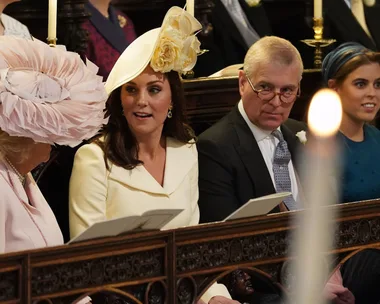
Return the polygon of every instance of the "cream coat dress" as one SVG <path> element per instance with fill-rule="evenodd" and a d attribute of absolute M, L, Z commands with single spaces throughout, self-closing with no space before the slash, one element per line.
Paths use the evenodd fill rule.
<path fill-rule="evenodd" d="M 69 205 L 70 225 L 70 231 L 72 239 L 94 223 L 98 221 L 133 215 L 140 215 L 148 210 L 159 209 L 185 209 L 163 228 L 170 229 L 187 226 L 197 225 L 199 221 L 198 194 L 198 158 L 195 144 L 183 144 L 172 138 L 167 138 L 166 159 L 163 187 L 158 183 L 142 165 L 136 167 L 132 170 L 127 170 L 109 163 L 109 170 L 106 169 L 103 151 L 98 145 L 94 143 L 82 146 L 77 152 L 75 156 L 73 169 L 70 181 Z M 229 294 L 225 286 L 220 284 L 213 284 L 202 297 L 202 301 L 208 302 L 210 298 L 216 295 L 221 295 L 230 298 Z"/>

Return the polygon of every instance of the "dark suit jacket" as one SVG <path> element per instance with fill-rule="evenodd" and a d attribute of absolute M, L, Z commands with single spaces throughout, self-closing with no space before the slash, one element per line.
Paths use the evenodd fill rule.
<path fill-rule="evenodd" d="M 333 46 L 337 47 L 340 43 L 352 41 L 358 42 L 368 48 L 375 50 L 380 50 L 380 4 L 376 4 L 372 7 L 368 7 L 364 4 L 364 11 L 367 25 L 372 36 L 373 40 L 368 36 L 356 19 L 347 5 L 344 0 L 323 0 L 324 20 L 327 32 L 325 36 L 337 39 L 337 43 Z"/>
<path fill-rule="evenodd" d="M 200 135 L 197 143 L 199 162 L 199 193 L 200 221 L 205 222 L 220 221 L 244 204 L 250 199 L 274 193 L 276 192 L 273 183 L 258 145 L 249 127 L 244 120 L 236 106 L 233 110 L 220 121 Z M 287 142 L 295 169 L 297 171 L 297 163 L 296 154 L 298 149 L 302 146 L 295 134 L 299 131 L 307 129 L 305 124 L 294 120 L 288 120 L 281 128 L 284 138 Z M 273 212 L 280 212 L 277 206 Z"/>
<path fill-rule="evenodd" d="M 207 76 L 232 64 L 242 63 L 248 48 L 243 38 L 227 10 L 220 0 L 215 0 L 215 6 L 213 9 L 210 20 L 212 27 L 211 37 L 200 37 L 203 49 L 208 49 L 209 52 L 199 57 L 197 64 L 194 70 L 196 77 Z M 256 31 L 260 37 L 273 34 L 263 6 L 249 7 L 244 0 L 235 0 L 239 1 L 251 25 Z"/>

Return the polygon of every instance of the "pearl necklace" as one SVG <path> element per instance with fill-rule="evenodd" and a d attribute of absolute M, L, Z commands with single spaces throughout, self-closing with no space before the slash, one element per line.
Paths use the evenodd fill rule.
<path fill-rule="evenodd" d="M 21 174 L 15 167 L 10 160 L 6 157 L 5 158 L 5 159 L 14 172 L 18 177 L 18 178 L 23 186 L 25 185 L 26 177 L 22 175 Z"/>

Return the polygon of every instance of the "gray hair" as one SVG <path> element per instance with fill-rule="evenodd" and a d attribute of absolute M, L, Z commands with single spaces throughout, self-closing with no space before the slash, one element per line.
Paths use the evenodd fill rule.
<path fill-rule="evenodd" d="M 275 63 L 286 66 L 289 66 L 296 63 L 299 67 L 300 73 L 300 80 L 301 80 L 304 67 L 299 51 L 287 40 L 279 37 L 273 36 L 267 36 L 260 39 L 251 46 L 246 55 L 244 61 L 244 71 L 248 77 L 252 77 L 261 64 L 266 64 Z"/>

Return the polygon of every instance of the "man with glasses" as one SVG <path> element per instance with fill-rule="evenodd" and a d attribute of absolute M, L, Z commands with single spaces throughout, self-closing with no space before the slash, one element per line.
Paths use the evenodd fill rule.
<path fill-rule="evenodd" d="M 299 52 L 290 42 L 284 39 L 272 36 L 268 36 L 260 39 L 252 45 L 245 56 L 244 69 L 239 72 L 239 90 L 241 99 L 235 108 L 220 121 L 200 135 L 197 144 L 199 156 L 199 202 L 201 222 L 209 222 L 222 220 L 244 204 L 250 199 L 278 192 L 289 191 L 293 194 L 273 211 L 295 210 L 301 208 L 300 187 L 297 175 L 295 154 L 297 149 L 302 146 L 295 134 L 299 131 L 306 129 L 306 124 L 288 119 L 293 105 L 300 93 L 300 82 L 302 77 L 303 65 Z"/>

